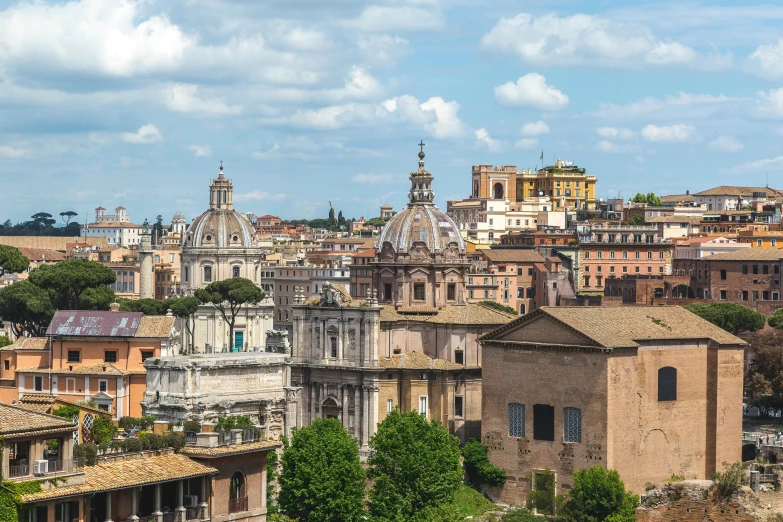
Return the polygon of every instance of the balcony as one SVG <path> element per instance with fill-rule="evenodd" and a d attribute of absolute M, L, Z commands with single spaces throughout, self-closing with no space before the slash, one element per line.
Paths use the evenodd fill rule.
<path fill-rule="evenodd" d="M 73 458 L 75 459 L 51 460 L 47 461 L 36 470 L 35 463 L 31 464 L 25 460 L 12 465 L 3 467 L 3 476 L 11 479 L 27 477 L 31 475 L 38 477 L 53 477 L 77 473 L 83 471 L 84 463 L 82 458 Z"/>
<path fill-rule="evenodd" d="M 234 499 L 229 499 L 229 514 L 239 513 L 242 512 L 247 511 L 248 507 L 248 499 L 245 495 L 245 497 L 241 497 Z"/>

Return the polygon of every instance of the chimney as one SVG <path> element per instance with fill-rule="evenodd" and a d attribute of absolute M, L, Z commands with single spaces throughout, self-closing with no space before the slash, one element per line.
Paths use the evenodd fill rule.
<path fill-rule="evenodd" d="M 120 306 L 120 304 L 116 302 L 112 303 L 111 302 L 110 308 L 111 312 L 119 312 Z"/>

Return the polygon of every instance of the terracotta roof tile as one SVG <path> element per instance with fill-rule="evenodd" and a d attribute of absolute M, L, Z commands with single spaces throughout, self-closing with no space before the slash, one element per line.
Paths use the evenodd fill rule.
<path fill-rule="evenodd" d="M 140 369 L 121 369 L 109 363 L 100 363 L 102 364 L 82 365 L 73 365 L 73 369 L 67 368 L 44 368 L 32 367 L 20 368 L 15 371 L 18 373 L 51 373 L 60 375 L 63 374 L 86 375 L 107 375 L 112 376 L 135 375 L 141 375 L 146 374 L 146 370 L 142 368 Z"/>
<path fill-rule="evenodd" d="M 690 194 L 681 194 L 679 195 L 671 195 L 661 196 L 660 198 L 662 203 L 669 203 L 690 202 L 694 202 L 695 200 L 694 196 Z"/>
<path fill-rule="evenodd" d="M 167 481 L 218 474 L 216 469 L 197 462 L 184 455 L 171 452 L 160 455 L 138 456 L 122 459 L 100 460 L 93 466 L 84 466 L 85 480 L 84 484 L 60 487 L 22 496 L 23 502 L 31 502 L 126 488 Z"/>
<path fill-rule="evenodd" d="M 776 248 L 738 248 L 732 251 L 703 257 L 699 261 L 763 261 L 776 262 L 783 258 L 783 250 Z"/>
<path fill-rule="evenodd" d="M 490 341 L 499 338 L 504 332 L 545 315 L 549 316 L 580 333 L 587 338 L 584 344 L 589 345 L 591 340 L 599 347 L 610 348 L 639 347 L 638 341 L 652 340 L 709 339 L 719 344 L 736 345 L 746 345 L 744 341 L 683 308 L 679 306 L 638 306 L 616 307 L 589 307 L 543 307 L 483 336 L 481 341 Z"/>
<path fill-rule="evenodd" d="M 399 354 L 388 357 L 382 358 L 379 362 L 381 366 L 387 369 L 402 369 L 425 370 L 433 369 L 440 370 L 453 370 L 464 369 L 463 365 L 440 359 L 434 359 L 420 352 L 413 351 L 405 354 Z"/>
<path fill-rule="evenodd" d="M 109 415 L 106 411 L 81 404 L 48 394 L 26 393 L 17 401 L 17 405 L 26 409 L 46 413 L 57 403 L 61 403 L 73 405 L 83 410 L 94 413 L 104 415 Z"/>
<path fill-rule="evenodd" d="M 16 340 L 13 344 L 0 348 L 0 350 L 6 351 L 19 350 L 44 350 L 48 348 L 48 338 L 44 337 L 24 337 Z"/>
<path fill-rule="evenodd" d="M 167 338 L 170 336 L 175 317 L 163 316 L 143 316 L 140 321 L 134 337 L 149 338 Z"/>
<path fill-rule="evenodd" d="M 0 403 L 0 435 L 8 437 L 14 434 L 19 434 L 37 431 L 72 431 L 78 428 L 69 420 L 39 412 L 35 412 L 18 406 Z"/>
<path fill-rule="evenodd" d="M 496 263 L 531 263 L 540 262 L 544 259 L 535 249 L 509 248 L 491 248 L 482 250 L 483 255 L 491 262 Z"/>
<path fill-rule="evenodd" d="M 692 225 L 700 224 L 702 219 L 700 216 L 684 216 L 666 215 L 664 216 L 660 216 L 652 217 L 645 220 L 649 223 L 688 223 Z"/>
<path fill-rule="evenodd" d="M 383 306 L 380 312 L 380 322 L 392 322 L 403 321 L 407 319 L 397 312 L 394 307 L 386 305 L 387 306 Z"/>
<path fill-rule="evenodd" d="M 722 196 L 726 195 L 730 196 L 743 195 L 751 195 L 755 192 L 761 192 L 765 193 L 767 197 L 774 197 L 780 195 L 780 191 L 766 187 L 754 187 L 732 186 L 719 186 L 696 193 L 693 196 Z"/>
<path fill-rule="evenodd" d="M 481 325 L 503 325 L 514 319 L 518 316 L 492 308 L 483 304 L 475 303 L 464 305 L 456 305 L 444 307 L 434 316 L 428 319 L 428 322 L 440 324 Z"/>
<path fill-rule="evenodd" d="M 44 261 L 45 262 L 63 261 L 66 259 L 65 254 L 56 250 L 36 248 L 31 248 L 21 247 L 17 249 L 30 260 L 36 262 Z"/>
<path fill-rule="evenodd" d="M 191 457 L 216 457 L 254 452 L 262 450 L 271 450 L 282 446 L 282 442 L 271 440 L 264 440 L 242 444 L 236 444 L 213 447 L 209 447 L 187 446 L 181 450 L 181 454 Z"/>

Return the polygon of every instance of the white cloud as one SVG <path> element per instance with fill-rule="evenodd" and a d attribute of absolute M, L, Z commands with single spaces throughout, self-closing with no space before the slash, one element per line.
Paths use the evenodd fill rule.
<path fill-rule="evenodd" d="M 326 130 L 337 129 L 356 122 L 369 121 L 373 116 L 373 111 L 372 107 L 365 105 L 352 103 L 352 104 L 337 105 L 324 107 L 317 109 L 301 109 L 289 118 L 277 121 L 301 128 Z"/>
<path fill-rule="evenodd" d="M 501 142 L 490 137 L 488 133 L 485 128 L 481 128 L 474 131 L 474 136 L 477 143 L 486 146 L 488 150 L 493 151 L 498 151 L 502 146 Z"/>
<path fill-rule="evenodd" d="M 456 101 L 446 101 L 441 97 L 431 97 L 423 103 L 411 95 L 405 95 L 389 99 L 381 103 L 376 112 L 382 117 L 391 117 L 406 122 L 422 125 L 425 130 L 436 138 L 455 138 L 463 136 L 466 132 L 466 128 L 463 122 L 459 119 L 458 114 L 460 106 Z"/>
<path fill-rule="evenodd" d="M 192 145 L 188 148 L 194 153 L 195 157 L 211 157 L 212 153 L 211 147 L 206 145 Z"/>
<path fill-rule="evenodd" d="M 286 199 L 287 195 L 285 194 L 271 194 L 267 192 L 259 191 L 255 190 L 247 193 L 235 194 L 234 196 L 234 200 L 241 201 L 277 201 L 281 200 Z"/>
<path fill-rule="evenodd" d="M 668 95 L 663 98 L 646 97 L 638 101 L 623 105 L 619 105 L 608 103 L 601 104 L 601 108 L 594 115 L 602 118 L 623 119 L 632 119 L 644 116 L 663 119 L 677 116 L 681 117 L 686 113 L 695 117 L 705 117 L 730 105 L 746 101 L 746 99 L 721 95 L 700 94 L 680 92 L 676 95 Z"/>
<path fill-rule="evenodd" d="M 764 159 L 746 163 L 737 166 L 729 170 L 741 173 L 747 172 L 749 170 L 762 170 L 773 169 L 777 170 L 783 168 L 783 156 L 779 156 L 769 159 Z"/>
<path fill-rule="evenodd" d="M 528 149 L 537 148 L 539 142 L 537 138 L 523 138 L 515 141 L 514 146 L 520 149 Z"/>
<path fill-rule="evenodd" d="M 660 126 L 649 124 L 641 130 L 642 137 L 645 141 L 652 142 L 668 142 L 683 141 L 689 139 L 695 132 L 695 128 L 688 125 L 678 124 L 667 126 Z"/>
<path fill-rule="evenodd" d="M 21 67 L 38 67 L 54 70 L 60 69 L 78 72 L 98 73 L 118 77 L 124 77 L 167 70 L 180 61 L 188 48 L 196 44 L 195 39 L 187 35 L 164 15 L 156 15 L 145 18 L 142 11 L 145 2 L 133 0 L 76 0 L 57 4 L 39 2 L 21 3 L 0 12 L 0 62 Z"/>
<path fill-rule="evenodd" d="M 371 34 L 367 35 L 362 35 L 357 38 L 356 43 L 364 61 L 370 64 L 382 67 L 390 67 L 397 63 L 403 57 L 411 53 L 411 48 L 408 41 L 398 36 L 394 36 L 386 34 Z"/>
<path fill-rule="evenodd" d="M 774 44 L 767 44 L 757 47 L 752 54 L 748 56 L 746 63 L 747 67 L 753 72 L 766 78 L 775 80 L 783 77 L 783 37 Z"/>
<path fill-rule="evenodd" d="M 511 18 L 502 18 L 482 39 L 482 48 L 489 50 L 512 54 L 531 64 L 553 66 L 586 65 L 612 67 L 638 67 L 644 64 L 657 65 L 693 64 L 697 57 L 696 51 L 687 45 L 677 42 L 659 40 L 648 27 L 638 24 L 628 24 L 600 17 L 582 14 L 562 17 L 552 14 L 536 17 L 530 14 L 523 13 Z"/>
<path fill-rule="evenodd" d="M 266 151 L 260 152 L 258 151 L 253 153 L 252 156 L 253 158 L 258 159 L 264 158 L 272 155 L 279 151 L 280 147 L 276 142 L 271 148 Z"/>
<path fill-rule="evenodd" d="M 618 146 L 611 142 L 607 140 L 601 140 L 597 143 L 596 148 L 598 151 L 607 153 L 618 152 L 619 150 Z"/>
<path fill-rule="evenodd" d="M 771 89 L 768 91 L 760 91 L 758 94 L 758 98 L 757 102 L 758 106 L 756 112 L 758 116 L 765 117 L 778 117 L 783 116 L 783 88 L 776 89 Z"/>
<path fill-rule="evenodd" d="M 193 113 L 207 115 L 234 115 L 242 113 L 242 106 L 230 106 L 220 99 L 208 99 L 198 96 L 198 86 L 190 84 L 176 84 L 166 89 L 165 102 L 169 110 L 186 113 Z"/>
<path fill-rule="evenodd" d="M 540 120 L 536 122 L 529 122 L 523 125 L 521 129 L 521 134 L 524 136 L 537 136 L 549 133 L 549 126 L 543 121 Z"/>
<path fill-rule="evenodd" d="M 727 136 L 719 136 L 709 142 L 708 147 L 712 150 L 719 152 L 729 152 L 733 153 L 740 152 L 744 149 L 744 144 L 735 138 Z"/>
<path fill-rule="evenodd" d="M 544 110 L 559 110 L 568 106 L 570 98 L 554 87 L 547 84 L 544 76 L 537 73 L 530 73 L 519 78 L 516 83 L 511 82 L 495 87 L 494 92 L 496 101 L 503 106 L 522 108 L 526 107 Z"/>
<path fill-rule="evenodd" d="M 0 145 L 0 158 L 6 158 L 11 159 L 20 158 L 25 156 L 29 153 L 26 149 L 16 148 L 4 145 Z"/>
<path fill-rule="evenodd" d="M 136 144 L 149 144 L 161 142 L 163 139 L 161 133 L 155 125 L 151 124 L 146 124 L 139 128 L 137 132 L 133 133 L 125 133 L 121 134 L 121 139 L 126 142 Z"/>
<path fill-rule="evenodd" d="M 370 5 L 366 7 L 357 18 L 348 21 L 344 24 L 353 29 L 364 32 L 402 32 L 436 30 L 442 29 L 444 25 L 443 17 L 439 12 L 423 9 L 418 7 L 401 5 L 389 6 Z"/>
<path fill-rule="evenodd" d="M 629 140 L 634 138 L 635 132 L 629 129 L 624 128 L 606 127 L 601 127 L 597 129 L 597 134 L 602 138 L 608 139 Z"/>
<path fill-rule="evenodd" d="M 365 173 L 362 173 L 354 176 L 350 179 L 354 182 L 364 184 L 387 183 L 393 181 L 398 177 L 391 174 Z"/>

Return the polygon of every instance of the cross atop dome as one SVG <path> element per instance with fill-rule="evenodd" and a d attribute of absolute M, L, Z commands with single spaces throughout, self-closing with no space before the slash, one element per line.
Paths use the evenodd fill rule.
<path fill-rule="evenodd" d="M 424 160 L 425 154 L 423 150 L 425 143 L 421 139 L 419 144 L 417 144 L 420 148 L 418 165 L 418 169 L 410 174 L 410 178 L 412 185 L 409 194 L 409 206 L 416 205 L 432 205 L 434 200 L 434 193 L 431 186 L 433 177 L 431 173 L 425 170 L 424 165 Z"/>

